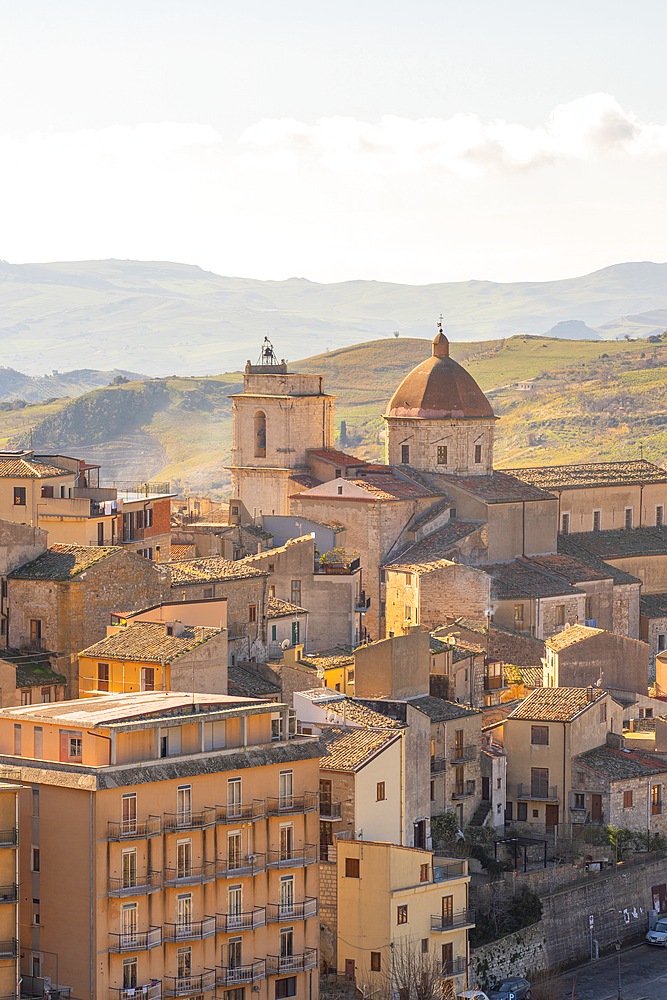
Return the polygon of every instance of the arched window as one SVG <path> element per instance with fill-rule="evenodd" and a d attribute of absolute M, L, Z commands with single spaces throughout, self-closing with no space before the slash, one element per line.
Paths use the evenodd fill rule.
<path fill-rule="evenodd" d="M 256 411 L 254 418 L 254 431 L 255 449 L 254 453 L 255 457 L 266 457 L 266 414 L 262 411 Z"/>

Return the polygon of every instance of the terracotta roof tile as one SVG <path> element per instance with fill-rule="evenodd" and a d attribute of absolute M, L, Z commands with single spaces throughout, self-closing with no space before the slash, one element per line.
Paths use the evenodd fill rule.
<path fill-rule="evenodd" d="M 410 499 L 429 495 L 428 491 L 420 485 L 395 476 L 389 473 L 370 474 L 366 477 L 350 478 L 347 481 L 370 493 L 378 499 L 392 500 L 397 499 Z"/>
<path fill-rule="evenodd" d="M 542 687 L 535 690 L 509 715 L 508 719 L 515 719 L 533 721 L 571 721 L 591 705 L 607 696 L 607 691 L 596 689 L 560 687 L 556 688 L 546 688 Z M 589 695 L 589 690 L 592 691 L 592 701 Z"/>
<path fill-rule="evenodd" d="M 89 546 L 69 545 L 57 543 L 52 546 L 36 559 L 13 571 L 10 575 L 11 579 L 66 581 L 75 578 L 96 564 L 123 551 L 117 546 Z"/>
<path fill-rule="evenodd" d="M 35 479 L 74 475 L 71 471 L 31 458 L 22 457 L 0 459 L 0 478 L 24 478 Z"/>
<path fill-rule="evenodd" d="M 649 776 L 653 774 L 667 772 L 667 764 L 658 758 L 637 750 L 625 750 L 603 745 L 581 754 L 574 758 L 577 765 L 589 768 L 610 781 L 626 780 Z"/>
<path fill-rule="evenodd" d="M 192 585 L 210 582 L 219 582 L 269 576 L 267 573 L 253 567 L 243 560 L 233 561 L 216 556 L 172 562 L 168 564 L 171 574 L 172 587 Z"/>
<path fill-rule="evenodd" d="M 268 698 L 281 701 L 281 689 L 279 684 L 271 682 L 254 670 L 236 664 L 228 666 L 228 693 L 231 695 L 254 698 Z"/>
<path fill-rule="evenodd" d="M 518 501 L 543 500 L 553 500 L 553 496 L 547 492 L 521 480 L 506 472 L 495 471 L 489 476 L 453 476 L 440 474 L 439 478 L 452 487 L 462 489 L 472 494 L 487 503 L 498 503 Z"/>
<path fill-rule="evenodd" d="M 588 546 L 587 540 L 593 535 L 608 533 L 592 533 L 565 535 L 558 535 L 558 554 L 566 554 L 585 565 L 599 572 L 602 577 L 611 578 L 616 585 L 633 584 L 639 584 L 641 581 L 627 572 L 608 563 L 592 548 Z"/>
<path fill-rule="evenodd" d="M 519 559 L 509 563 L 486 565 L 479 567 L 491 575 L 491 597 L 498 600 L 507 599 L 558 596 L 581 595 L 581 591 L 577 590 L 568 583 L 542 571 L 538 568 L 529 564 L 527 560 Z"/>
<path fill-rule="evenodd" d="M 557 652 L 587 640 L 595 636 L 603 633 L 603 629 L 589 627 L 584 625 L 575 624 L 552 636 L 545 641 L 545 645 L 553 651 Z"/>
<path fill-rule="evenodd" d="M 307 610 L 289 602 L 273 597 L 268 597 L 267 604 L 266 617 L 270 619 L 275 619 L 285 617 L 292 617 L 296 615 L 308 614 Z"/>
<path fill-rule="evenodd" d="M 161 663 L 172 662 L 180 656 L 202 645 L 214 637 L 222 634 L 223 630 L 215 628 L 186 626 L 182 635 L 167 635 L 165 623 L 135 621 L 129 625 L 117 628 L 113 633 L 82 651 L 79 655 L 100 659 L 142 661 Z"/>
<path fill-rule="evenodd" d="M 643 594 L 640 598 L 640 608 L 641 614 L 649 618 L 658 618 L 667 616 L 667 593 L 659 593 L 657 594 Z"/>
<path fill-rule="evenodd" d="M 458 543 L 484 526 L 483 521 L 466 521 L 457 519 L 450 521 L 420 541 L 410 544 L 388 562 L 383 565 L 388 569 L 421 573 L 432 572 L 440 568 L 450 565 Z"/>
<path fill-rule="evenodd" d="M 192 558 L 196 558 L 196 546 L 193 544 L 178 544 L 172 543 L 171 548 L 171 557 L 173 561 L 178 561 Z"/>
<path fill-rule="evenodd" d="M 364 466 L 369 465 L 367 461 L 334 449 L 311 449 L 307 451 L 307 456 L 312 456 L 333 464 L 344 467 L 353 466 Z"/>
<path fill-rule="evenodd" d="M 326 751 L 320 759 L 321 770 L 356 771 L 379 752 L 397 739 L 397 734 L 391 730 L 379 731 L 375 730 L 330 728 L 323 731 L 321 739 Z"/>
<path fill-rule="evenodd" d="M 432 722 L 443 722 L 471 716 L 481 716 L 481 711 L 458 703 L 426 695 L 415 698 L 410 698 L 408 704 L 416 708 L 428 716 Z"/>
<path fill-rule="evenodd" d="M 523 560 L 536 568 L 557 576 L 571 584 L 596 580 L 609 579 L 611 575 L 610 571 L 605 572 L 601 569 L 595 569 L 580 562 L 570 556 L 563 554 L 553 554 L 549 555 L 527 557 Z"/>
<path fill-rule="evenodd" d="M 505 471 L 526 483 L 545 490 L 564 487 L 571 488 L 585 488 L 595 486 L 622 484 L 626 485 L 656 482 L 667 482 L 667 471 L 646 460 L 623 462 L 603 462 L 531 468 L 512 468 Z"/>

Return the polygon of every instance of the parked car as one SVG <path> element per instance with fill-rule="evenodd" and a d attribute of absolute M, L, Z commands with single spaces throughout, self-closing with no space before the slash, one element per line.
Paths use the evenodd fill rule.
<path fill-rule="evenodd" d="M 648 944 L 667 947 L 667 918 L 663 918 L 658 920 L 654 928 L 650 930 L 646 936 L 646 940 Z"/>
<path fill-rule="evenodd" d="M 509 977 L 500 981 L 494 989 L 487 991 L 489 1000 L 531 1000 L 531 983 L 522 977 Z"/>
<path fill-rule="evenodd" d="M 482 991 L 476 990 L 466 990 L 457 995 L 457 1000 L 489 1000 L 486 993 Z"/>

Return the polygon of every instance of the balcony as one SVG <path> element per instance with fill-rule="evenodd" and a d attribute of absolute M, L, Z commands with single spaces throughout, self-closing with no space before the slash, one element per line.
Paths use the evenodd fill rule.
<path fill-rule="evenodd" d="M 199 811 L 188 811 L 164 814 L 164 828 L 165 832 L 178 832 L 202 829 L 213 826 L 215 822 L 216 810 L 212 806 Z"/>
<path fill-rule="evenodd" d="M 331 562 L 323 563 L 316 561 L 314 565 L 314 573 L 318 574 L 337 575 L 351 575 L 357 572 L 360 567 L 360 558 L 356 558 L 348 562 Z"/>
<path fill-rule="evenodd" d="M 368 610 L 371 605 L 371 600 L 370 596 L 366 596 L 365 592 L 361 591 L 355 599 L 355 604 L 354 609 L 355 613 L 362 613 Z"/>
<path fill-rule="evenodd" d="M 254 854 L 245 856 L 225 858 L 221 858 L 216 861 L 216 877 L 221 878 L 235 878 L 254 875 L 266 870 L 266 857 L 262 854 Z"/>
<path fill-rule="evenodd" d="M 144 839 L 160 835 L 162 831 L 161 817 L 151 815 L 145 820 L 126 820 L 119 822 L 115 822 L 109 821 L 107 838 L 111 841 L 121 841 L 137 839 Z"/>
<path fill-rule="evenodd" d="M 264 800 L 257 799 L 248 804 L 235 804 L 215 807 L 215 822 L 218 824 L 234 824 L 240 821 L 245 822 L 259 820 L 265 818 L 266 812 L 266 805 Z"/>
<path fill-rule="evenodd" d="M 305 971 L 316 967 L 318 959 L 317 949 L 306 949 L 304 953 L 282 956 L 267 956 L 267 973 L 271 975 Z"/>
<path fill-rule="evenodd" d="M 342 806 L 340 802 L 335 802 L 327 800 L 320 800 L 320 819 L 324 821 L 336 821 L 341 819 L 342 813 Z"/>
<path fill-rule="evenodd" d="M 266 799 L 267 814 L 270 816 L 282 815 L 292 813 L 302 813 L 314 811 L 318 808 L 318 793 L 314 792 L 306 792 L 301 795 L 291 795 L 276 797 L 270 797 Z"/>
<path fill-rule="evenodd" d="M 446 769 L 446 758 L 431 758 L 430 763 L 430 770 L 432 775 L 444 773 Z"/>
<path fill-rule="evenodd" d="M 12 884 L 8 885 L 0 886 L 0 904 L 9 903 L 14 903 L 18 901 L 18 888 L 17 884 Z"/>
<path fill-rule="evenodd" d="M 158 891 L 162 888 L 162 873 L 158 872 L 148 872 L 142 875 L 137 875 L 134 880 L 120 877 L 108 878 L 108 895 L 116 897 L 140 895 Z"/>
<path fill-rule="evenodd" d="M 230 933 L 248 930 L 252 930 L 266 925 L 266 911 L 264 907 L 256 907 L 251 911 L 228 914 L 216 914 L 216 932 L 221 933 Z"/>
<path fill-rule="evenodd" d="M 473 761 L 479 756 L 479 748 L 474 745 L 469 745 L 455 744 L 450 755 L 450 759 L 452 763 L 459 763 Z"/>
<path fill-rule="evenodd" d="M 189 940 L 203 940 L 214 935 L 216 930 L 216 918 L 213 916 L 207 916 L 203 920 L 178 923 L 166 923 L 164 926 L 164 940 L 167 942 L 179 942 Z"/>
<path fill-rule="evenodd" d="M 452 799 L 459 799 L 469 797 L 475 795 L 476 786 L 474 780 L 467 780 L 462 783 L 456 783 L 451 795 Z"/>
<path fill-rule="evenodd" d="M 550 786 L 540 783 L 534 783 L 528 784 L 518 783 L 516 787 L 516 792 L 515 797 L 519 800 L 529 800 L 558 802 L 558 786 Z M 507 793 L 507 798 L 511 797 L 509 787 Z"/>
<path fill-rule="evenodd" d="M 169 887 L 201 884 L 212 881 L 216 878 L 216 867 L 215 862 L 206 862 L 199 866 L 184 866 L 180 868 L 168 868 L 164 870 L 164 885 Z"/>
<path fill-rule="evenodd" d="M 18 830 L 15 828 L 5 830 L 0 830 L 0 848 L 15 848 L 18 844 Z"/>
<path fill-rule="evenodd" d="M 434 858 L 433 871 L 433 882 L 439 882 L 461 878 L 467 876 L 467 865 L 466 861 L 452 861 L 445 859 Z"/>
<path fill-rule="evenodd" d="M 0 941 L 0 959 L 15 959 L 18 954 L 18 942 L 16 938 L 4 941 Z"/>
<path fill-rule="evenodd" d="M 180 977 L 163 977 L 163 997 L 198 997 L 203 993 L 211 991 L 215 988 L 215 970 L 206 970 L 199 975 Z"/>
<path fill-rule="evenodd" d="M 443 963 L 441 967 L 441 976 L 444 978 L 452 978 L 452 977 L 465 974 L 466 970 L 466 960 L 462 957 L 458 957 L 452 961 Z"/>
<path fill-rule="evenodd" d="M 225 987 L 245 984 L 255 982 L 266 978 L 266 964 L 264 960 L 256 959 L 250 964 L 231 967 L 217 966 L 215 972 L 215 981 L 217 986 Z"/>
<path fill-rule="evenodd" d="M 136 931 L 121 933 L 113 933 L 109 935 L 110 940 L 109 949 L 112 952 L 121 953 L 135 951 L 145 951 L 162 945 L 162 928 L 158 926 L 154 926 L 143 932 Z"/>
<path fill-rule="evenodd" d="M 431 931 L 445 933 L 457 929 L 475 927 L 475 912 L 472 908 L 448 914 L 431 915 Z"/>
<path fill-rule="evenodd" d="M 156 980 L 152 980 L 151 982 L 133 987 L 122 987 L 118 988 L 110 987 L 110 994 L 111 1000 L 161 1000 L 162 994 L 162 985 L 160 981 Z"/>
<path fill-rule="evenodd" d="M 266 867 L 270 869 L 279 869 L 303 867 L 317 862 L 318 858 L 316 845 L 310 845 L 306 844 L 302 850 L 288 852 L 278 851 L 268 851 L 266 857 Z"/>
<path fill-rule="evenodd" d="M 266 918 L 267 922 L 282 922 L 309 919 L 318 915 L 318 899 L 313 897 L 308 897 L 302 902 L 294 902 L 290 904 L 275 904 L 269 903 L 266 907 Z"/>

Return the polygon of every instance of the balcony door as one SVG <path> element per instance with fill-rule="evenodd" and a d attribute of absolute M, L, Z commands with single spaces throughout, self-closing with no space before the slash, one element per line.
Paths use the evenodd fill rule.
<path fill-rule="evenodd" d="M 240 832 L 228 834 L 228 868 L 235 869 L 241 868 L 243 863 L 242 844 L 242 837 Z"/>
<path fill-rule="evenodd" d="M 127 889 L 137 886 L 137 854 L 136 850 L 124 850 L 122 853 L 122 888 Z"/>
<path fill-rule="evenodd" d="M 281 771 L 279 777 L 279 804 L 280 808 L 289 809 L 293 807 L 293 771 Z"/>
<path fill-rule="evenodd" d="M 192 819 L 192 790 L 190 785 L 179 787 L 177 791 L 177 822 L 179 826 L 189 826 Z"/>
<path fill-rule="evenodd" d="M 453 923 L 453 905 L 454 897 L 451 895 L 442 897 L 441 907 L 442 925 L 445 926 L 451 926 Z"/>
<path fill-rule="evenodd" d="M 191 877 L 192 873 L 192 842 L 189 840 L 185 841 L 179 841 L 177 844 L 177 878 L 182 879 Z"/>
<path fill-rule="evenodd" d="M 192 896 L 189 894 L 178 896 L 177 901 L 177 934 L 182 937 L 187 936 L 191 932 L 192 918 Z"/>
<path fill-rule="evenodd" d="M 240 816 L 242 811 L 242 789 L 241 778 L 233 778 L 228 780 L 227 785 L 227 806 L 228 816 L 232 818 Z"/>
<path fill-rule="evenodd" d="M 285 861 L 291 859 L 293 856 L 294 845 L 293 828 L 292 824 L 286 824 L 280 826 L 280 860 Z"/>
<path fill-rule="evenodd" d="M 228 926 L 239 926 L 242 921 L 242 911 L 243 907 L 242 898 L 242 885 L 233 886 L 228 889 Z"/>
<path fill-rule="evenodd" d="M 129 836 L 137 832 L 137 798 L 135 794 L 131 794 L 122 796 L 122 834 Z"/>
<path fill-rule="evenodd" d="M 133 945 L 137 940 L 137 904 L 127 904 L 122 906 L 121 911 L 121 928 L 122 942 L 124 947 Z"/>
<path fill-rule="evenodd" d="M 280 913 L 281 917 L 289 916 L 293 913 L 294 907 L 294 879 L 292 875 L 281 878 L 280 891 Z"/>

